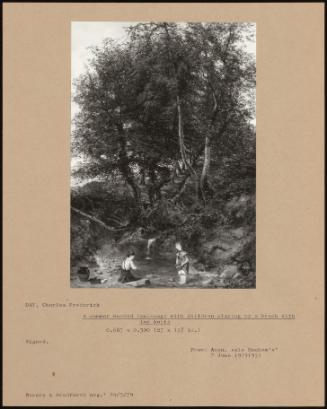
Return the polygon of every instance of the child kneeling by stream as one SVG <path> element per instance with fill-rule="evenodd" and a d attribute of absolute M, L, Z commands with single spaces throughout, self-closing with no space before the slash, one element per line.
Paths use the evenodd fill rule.
<path fill-rule="evenodd" d="M 133 271 L 137 270 L 137 268 L 134 263 L 135 252 L 131 250 L 127 255 L 125 259 L 123 260 L 121 268 L 121 273 L 119 278 L 118 281 L 122 283 L 126 283 L 137 282 L 141 284 L 142 283 L 146 285 L 150 285 L 150 281 L 147 279 L 143 279 L 134 275 Z"/>
<path fill-rule="evenodd" d="M 137 268 L 134 263 L 135 252 L 131 250 L 127 255 L 125 259 L 123 260 L 121 268 L 121 272 L 120 276 L 118 280 L 119 282 L 124 283 L 138 280 L 139 278 L 134 276 L 132 272 L 133 271 L 137 270 Z"/>

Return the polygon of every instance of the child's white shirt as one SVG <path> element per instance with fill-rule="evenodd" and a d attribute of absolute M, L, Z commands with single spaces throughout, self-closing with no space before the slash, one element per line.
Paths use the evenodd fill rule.
<path fill-rule="evenodd" d="M 123 261 L 122 266 L 122 268 L 125 270 L 135 270 L 137 269 L 132 259 L 128 258 L 127 258 Z"/>

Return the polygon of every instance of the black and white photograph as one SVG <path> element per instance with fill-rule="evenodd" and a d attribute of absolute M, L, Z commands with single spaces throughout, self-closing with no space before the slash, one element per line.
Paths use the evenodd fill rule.
<path fill-rule="evenodd" d="M 71 250 L 70 286 L 74 288 L 150 288 L 237 289 L 256 289 L 256 24 L 251 22 L 91 22 L 71 22 Z"/>

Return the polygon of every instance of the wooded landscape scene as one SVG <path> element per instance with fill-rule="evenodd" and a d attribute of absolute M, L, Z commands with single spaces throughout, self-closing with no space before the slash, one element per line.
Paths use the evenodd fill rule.
<path fill-rule="evenodd" d="M 225 288 L 256 288 L 256 148 L 255 103 L 256 67 L 255 56 L 248 51 L 246 44 L 255 42 L 255 23 L 179 23 L 153 22 L 133 24 L 126 28 L 125 42 L 118 42 L 106 37 L 101 44 L 94 46 L 87 70 L 73 81 L 72 98 L 78 109 L 72 119 L 71 152 L 72 164 L 71 209 L 71 287 Z M 119 280 L 123 259 L 134 252 L 137 280 L 125 283 Z M 180 274 L 176 268 L 176 242 L 180 244 L 189 261 L 189 267 L 184 281 L 180 281 Z M 84 279 L 81 272 L 89 270 Z"/>

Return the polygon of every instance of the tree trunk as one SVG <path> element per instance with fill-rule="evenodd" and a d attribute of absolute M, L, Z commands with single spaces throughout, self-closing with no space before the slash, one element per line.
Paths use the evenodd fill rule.
<path fill-rule="evenodd" d="M 187 160 L 185 148 L 184 139 L 183 125 L 182 114 L 181 104 L 179 96 L 177 96 L 176 101 L 177 105 L 178 117 L 178 136 L 181 158 L 186 169 L 189 169 L 189 165 Z"/>
<path fill-rule="evenodd" d="M 200 189 L 204 192 L 206 185 L 209 171 L 210 167 L 211 157 L 211 151 L 210 140 L 208 136 L 206 136 L 205 139 L 204 157 L 204 161 L 201 175 L 200 180 Z"/>
<path fill-rule="evenodd" d="M 204 161 L 200 178 L 200 190 L 202 194 L 202 198 L 205 206 L 206 204 L 206 196 L 205 192 L 208 182 L 208 176 L 210 167 L 211 159 L 211 137 L 207 136 L 205 137 L 204 156 Z M 217 98 L 212 84 L 209 80 L 209 85 L 211 89 L 214 104 L 213 107 L 210 120 L 210 127 L 213 128 L 215 119 L 218 111 L 218 107 Z"/>
<path fill-rule="evenodd" d="M 134 178 L 131 174 L 131 172 L 128 165 L 122 167 L 122 172 L 127 182 L 130 186 L 133 192 L 133 194 L 135 201 L 136 209 L 138 214 L 141 213 L 142 208 L 141 201 L 141 193 L 139 187 L 136 182 Z"/>
<path fill-rule="evenodd" d="M 178 119 L 178 137 L 180 152 L 183 163 L 185 167 L 192 175 L 194 179 L 195 186 L 196 196 L 199 200 L 203 199 L 201 190 L 199 188 L 198 176 L 192 165 L 191 165 L 187 159 L 185 146 L 184 139 L 183 122 L 181 104 L 179 96 L 177 95 L 176 101 L 177 105 Z"/>
<path fill-rule="evenodd" d="M 153 163 L 150 163 L 149 170 L 149 176 L 150 184 L 148 190 L 148 194 L 151 207 L 153 207 L 155 202 L 156 197 L 156 176 L 155 172 L 154 165 Z"/>
<path fill-rule="evenodd" d="M 140 185 L 143 186 L 145 185 L 145 172 L 144 168 L 141 168 L 140 173 Z"/>
<path fill-rule="evenodd" d="M 141 192 L 139 187 L 133 174 L 129 166 L 129 161 L 127 153 L 125 136 L 124 136 L 122 127 L 121 125 L 117 125 L 118 130 L 120 139 L 119 140 L 120 144 L 119 161 L 119 169 L 126 181 L 128 183 L 132 190 L 135 202 L 137 215 L 141 214 L 142 210 L 141 196 Z"/>
<path fill-rule="evenodd" d="M 174 78 L 176 82 L 176 86 L 177 90 L 176 100 L 178 119 L 178 138 L 181 158 L 185 167 L 190 173 L 193 177 L 195 185 L 196 198 L 200 200 L 204 200 L 203 195 L 199 185 L 198 175 L 192 166 L 187 159 L 184 138 L 183 123 L 181 102 L 180 99 L 180 82 L 181 78 L 179 64 L 173 58 L 170 46 L 171 41 L 167 23 L 164 23 L 163 25 L 166 35 L 166 47 L 168 55 L 168 59 L 173 67 L 174 74 Z"/>

